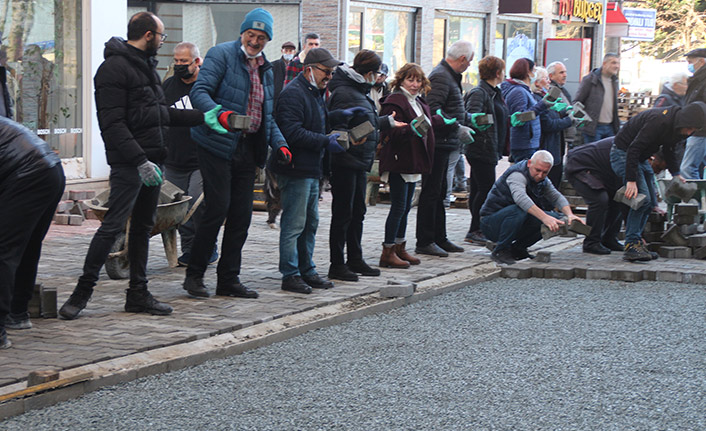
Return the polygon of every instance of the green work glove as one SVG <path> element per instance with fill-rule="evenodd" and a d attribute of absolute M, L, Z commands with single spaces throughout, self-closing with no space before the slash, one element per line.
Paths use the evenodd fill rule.
<path fill-rule="evenodd" d="M 140 178 L 144 185 L 151 187 L 157 186 L 162 184 L 163 180 L 162 173 L 159 167 L 154 163 L 149 161 L 145 161 L 137 167 Z"/>
<path fill-rule="evenodd" d="M 415 118 L 410 122 L 410 126 L 412 130 L 418 137 L 422 138 L 424 136 L 420 133 L 419 133 L 415 127 L 416 122 L 417 124 L 417 119 Z"/>
<path fill-rule="evenodd" d="M 217 105 L 214 108 L 204 113 L 204 121 L 208 127 L 220 134 L 225 134 L 229 132 L 220 124 L 218 117 L 219 113 L 223 105 Z"/>
<path fill-rule="evenodd" d="M 517 112 L 513 114 L 512 114 L 510 118 L 511 120 L 511 126 L 514 127 L 519 127 L 525 125 L 526 123 L 519 120 L 517 118 L 521 113 L 522 112 Z"/>
<path fill-rule="evenodd" d="M 562 98 L 558 98 L 554 104 L 548 109 L 553 110 L 557 111 L 555 112 L 560 112 L 566 110 L 569 105 L 566 103 L 562 102 Z"/>
<path fill-rule="evenodd" d="M 470 115 L 470 121 L 472 126 L 480 131 L 484 131 L 491 127 L 491 124 L 479 125 L 476 122 L 476 118 L 479 117 L 487 115 L 484 113 L 475 113 Z"/>
<path fill-rule="evenodd" d="M 442 112 L 440 108 L 438 110 L 437 108 L 436 114 L 440 116 L 443 120 L 446 125 L 450 125 L 453 124 L 457 121 L 456 118 L 449 119 L 443 116 Z"/>

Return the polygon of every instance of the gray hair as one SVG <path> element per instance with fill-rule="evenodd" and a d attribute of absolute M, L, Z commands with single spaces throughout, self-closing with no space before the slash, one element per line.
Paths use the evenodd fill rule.
<path fill-rule="evenodd" d="M 670 85 L 677 82 L 681 82 L 689 78 L 689 74 L 683 71 L 679 71 L 677 72 L 676 72 L 671 75 L 670 76 L 667 81 Z"/>
<path fill-rule="evenodd" d="M 546 69 L 549 75 L 554 74 L 556 70 L 557 66 L 561 65 L 562 66 L 566 69 L 566 67 L 562 62 L 558 61 L 554 61 L 549 64 Z"/>
<path fill-rule="evenodd" d="M 531 84 L 530 89 L 532 92 L 536 92 L 540 87 L 538 87 L 537 83 L 540 79 L 544 77 L 548 77 L 548 73 L 546 69 L 542 67 L 536 67 L 535 70 L 535 81 Z"/>
<path fill-rule="evenodd" d="M 545 150 L 538 150 L 532 155 L 531 160 L 534 163 L 547 163 L 551 165 L 555 164 L 554 163 L 554 159 L 551 153 Z"/>
<path fill-rule="evenodd" d="M 615 53 L 606 53 L 603 58 L 602 62 L 604 63 L 609 60 L 613 58 L 618 59 L 619 61 L 620 57 L 619 54 Z"/>
<path fill-rule="evenodd" d="M 464 56 L 470 60 L 474 53 L 473 46 L 471 42 L 464 40 L 458 40 L 451 45 L 448 50 L 446 57 L 453 60 L 456 60 Z"/>
<path fill-rule="evenodd" d="M 186 41 L 183 42 L 181 42 L 175 46 L 174 50 L 175 54 L 178 50 L 184 49 L 188 49 L 193 60 L 200 57 L 200 53 L 198 47 L 193 43 Z"/>

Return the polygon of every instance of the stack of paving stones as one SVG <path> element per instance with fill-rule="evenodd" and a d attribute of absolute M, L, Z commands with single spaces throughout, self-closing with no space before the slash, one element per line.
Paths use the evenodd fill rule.
<path fill-rule="evenodd" d="M 56 213 L 54 217 L 54 223 L 61 225 L 74 225 L 78 226 L 82 225 L 83 221 L 87 219 L 96 219 L 96 217 L 86 204 L 85 201 L 93 199 L 96 195 L 95 191 L 83 191 L 72 190 L 64 192 L 60 201 L 57 206 Z"/>
<path fill-rule="evenodd" d="M 696 258 L 701 259 L 706 258 L 706 236 L 704 232 L 704 226 L 700 222 L 700 216 L 698 204 L 689 202 L 675 205 L 672 223 L 666 224 L 663 216 L 652 213 L 646 227 L 645 239 L 650 243 L 650 250 L 657 252 L 660 256 L 668 258 Z"/>

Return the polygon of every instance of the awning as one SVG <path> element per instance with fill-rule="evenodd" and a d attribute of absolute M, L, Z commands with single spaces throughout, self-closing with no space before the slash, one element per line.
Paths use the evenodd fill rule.
<path fill-rule="evenodd" d="M 621 11 L 617 2 L 608 2 L 606 12 L 606 36 L 611 37 L 623 37 L 628 36 L 629 25 L 628 21 Z"/>

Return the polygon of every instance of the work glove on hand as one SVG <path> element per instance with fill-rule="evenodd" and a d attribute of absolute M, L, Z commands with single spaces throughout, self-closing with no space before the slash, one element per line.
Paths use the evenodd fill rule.
<path fill-rule="evenodd" d="M 157 186 L 163 183 L 162 173 L 159 167 L 154 163 L 149 161 L 145 161 L 137 167 L 139 175 L 144 185 L 151 187 Z"/>
<path fill-rule="evenodd" d="M 436 114 L 440 116 L 443 120 L 445 124 L 446 125 L 450 125 L 456 123 L 457 119 L 455 118 L 451 118 L 451 119 L 444 117 L 440 108 L 438 110 L 437 108 Z"/>
<path fill-rule="evenodd" d="M 483 113 L 475 113 L 469 115 L 469 120 L 472 126 L 476 129 L 480 131 L 484 131 L 491 127 L 491 124 L 479 125 L 477 124 L 476 119 L 478 117 L 484 116 L 487 114 Z"/>
<path fill-rule="evenodd" d="M 470 144 L 474 142 L 474 139 L 472 135 L 475 134 L 475 131 L 469 127 L 462 125 L 459 126 L 458 135 L 459 139 L 462 145 L 465 145 Z"/>
<path fill-rule="evenodd" d="M 287 146 L 283 146 L 278 148 L 277 153 L 277 162 L 282 165 L 286 165 L 290 163 L 292 159 L 292 155 L 290 151 Z"/>
<path fill-rule="evenodd" d="M 340 134 L 336 133 L 329 136 L 328 137 L 329 141 L 327 145 L 327 150 L 333 154 L 341 153 L 346 151 L 337 141 L 338 137 L 339 139 Z"/>
<path fill-rule="evenodd" d="M 511 126 L 514 127 L 518 127 L 522 126 L 526 124 L 525 122 L 521 121 L 517 118 L 520 114 L 521 116 L 521 112 L 515 112 L 515 113 L 511 115 L 510 120 L 511 118 Z"/>
<path fill-rule="evenodd" d="M 415 126 L 418 122 L 416 118 L 409 123 L 412 130 L 418 137 L 422 138 L 423 136 L 416 128 Z"/>
<path fill-rule="evenodd" d="M 561 112 L 567 109 L 569 105 L 566 103 L 562 102 L 562 98 L 558 98 L 554 104 L 549 109 L 557 112 Z"/>
<path fill-rule="evenodd" d="M 352 117 L 356 115 L 362 115 L 366 113 L 367 112 L 365 108 L 361 107 L 354 107 L 352 108 L 344 109 L 340 112 L 345 116 L 350 117 Z"/>
<path fill-rule="evenodd" d="M 220 122 L 219 114 L 218 114 L 222 107 L 222 105 L 217 105 L 214 108 L 204 113 L 204 121 L 207 126 L 218 133 L 223 134 L 228 133 L 227 126 L 227 120 L 226 123 L 226 127 L 223 127 Z M 228 112 L 233 112 L 231 111 L 225 111 Z"/>

